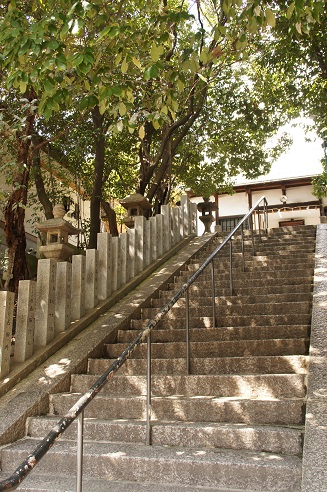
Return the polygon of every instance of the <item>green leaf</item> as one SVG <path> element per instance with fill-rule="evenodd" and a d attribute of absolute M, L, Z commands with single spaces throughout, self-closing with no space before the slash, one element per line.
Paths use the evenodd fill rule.
<path fill-rule="evenodd" d="M 120 102 L 119 107 L 119 113 L 121 117 L 122 115 L 122 117 L 127 113 L 127 109 L 124 103 L 122 102 Z"/>
<path fill-rule="evenodd" d="M 291 18 L 295 8 L 295 4 L 293 1 L 288 8 L 286 14 L 287 18 L 289 19 Z"/>
<path fill-rule="evenodd" d="M 159 73 L 158 68 L 156 65 L 152 65 L 144 72 L 144 76 L 145 80 L 149 80 L 151 78 L 155 78 L 157 77 Z"/>
<path fill-rule="evenodd" d="M 21 93 L 25 93 L 27 88 L 27 83 L 21 80 L 19 84 L 19 88 Z"/>
<path fill-rule="evenodd" d="M 44 80 L 44 88 L 47 93 L 51 95 L 53 92 L 55 88 L 55 84 L 53 80 L 48 75 Z"/>
<path fill-rule="evenodd" d="M 125 57 L 124 59 L 121 66 L 121 70 L 123 74 L 127 72 L 129 65 Z"/>
<path fill-rule="evenodd" d="M 160 56 L 162 53 L 162 47 L 155 44 L 153 44 L 151 50 L 151 58 L 153 62 L 157 62 L 159 60 Z"/>
<path fill-rule="evenodd" d="M 136 57 L 132 57 L 132 61 L 136 67 L 137 66 L 141 71 L 142 67 L 142 66 L 140 62 Z"/>
<path fill-rule="evenodd" d="M 139 129 L 139 136 L 141 140 L 143 140 L 145 136 L 145 130 L 143 124 Z"/>
<path fill-rule="evenodd" d="M 267 8 L 266 11 L 266 19 L 269 26 L 274 27 L 276 26 L 276 19 L 274 14 L 271 9 Z"/>

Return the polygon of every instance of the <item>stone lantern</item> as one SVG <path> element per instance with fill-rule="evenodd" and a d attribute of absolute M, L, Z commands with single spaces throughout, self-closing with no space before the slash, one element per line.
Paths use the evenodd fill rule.
<path fill-rule="evenodd" d="M 46 258 L 50 258 L 59 261 L 64 261 L 68 259 L 73 255 L 74 247 L 68 243 L 68 235 L 78 235 L 81 231 L 62 218 L 66 213 L 63 205 L 54 205 L 53 212 L 54 218 L 46 220 L 36 226 L 39 231 L 46 234 L 46 245 L 41 246 L 39 250 Z"/>
<path fill-rule="evenodd" d="M 209 202 L 209 198 L 204 197 L 202 202 L 198 203 L 197 208 L 200 213 L 203 214 L 199 216 L 199 218 L 202 222 L 204 225 L 205 229 L 204 233 L 209 233 L 211 232 L 210 228 L 212 223 L 215 219 L 212 213 L 213 212 L 217 210 L 218 210 L 218 206 L 213 202 Z"/>
<path fill-rule="evenodd" d="M 151 206 L 147 198 L 140 194 L 133 194 L 128 196 L 124 199 L 119 202 L 127 211 L 127 217 L 123 218 L 123 223 L 129 228 L 134 228 L 134 218 L 137 216 L 145 216 L 144 212 L 151 210 Z"/>

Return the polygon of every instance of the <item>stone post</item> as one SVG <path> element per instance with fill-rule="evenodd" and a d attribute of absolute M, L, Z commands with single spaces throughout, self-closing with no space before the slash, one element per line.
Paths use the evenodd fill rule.
<path fill-rule="evenodd" d="M 127 230 L 128 240 L 127 261 L 126 279 L 128 281 L 134 277 L 136 273 L 135 268 L 135 260 L 136 238 L 136 233 L 135 229 L 129 229 Z"/>
<path fill-rule="evenodd" d="M 108 298 L 111 294 L 112 290 L 111 284 L 112 262 L 112 251 L 111 253 L 112 245 L 112 236 L 107 233 L 99 233 L 97 237 L 97 250 L 99 251 L 98 266 L 99 275 L 98 282 L 98 296 L 100 300 L 104 300 Z"/>
<path fill-rule="evenodd" d="M 162 205 L 161 208 L 161 214 L 163 217 L 163 253 L 168 252 L 171 246 L 171 226 L 170 213 L 171 211 L 169 205 Z"/>
<path fill-rule="evenodd" d="M 157 258 L 161 257 L 162 256 L 164 252 L 163 243 L 163 215 L 159 214 L 155 216 L 156 220 L 156 225 L 157 245 Z"/>
<path fill-rule="evenodd" d="M 144 268 L 144 260 L 145 226 L 145 217 L 141 216 L 136 216 L 134 219 L 134 228 L 136 232 L 135 245 L 135 274 L 142 272 Z"/>
<path fill-rule="evenodd" d="M 12 335 L 12 330 L 13 316 L 15 296 L 14 293 L 5 291 L 0 291 L 0 374 L 2 378 L 8 374 L 10 370 L 11 339 Z"/>
<path fill-rule="evenodd" d="M 20 363 L 30 358 L 33 354 L 34 349 L 33 345 L 34 341 L 35 317 L 36 295 L 36 282 L 27 280 L 21 280 L 19 283 L 17 307 L 15 340 L 14 361 Z"/>
<path fill-rule="evenodd" d="M 71 321 L 71 311 L 72 279 L 72 267 L 71 263 L 65 262 L 57 262 L 56 283 L 55 306 L 55 335 L 57 335 L 65 330 L 70 325 Z"/>
<path fill-rule="evenodd" d="M 127 275 L 127 258 L 129 246 L 129 236 L 127 233 L 123 233 L 119 235 L 120 243 L 120 260 L 121 258 L 120 267 L 120 275 L 121 285 L 125 285 L 128 280 Z"/>
<path fill-rule="evenodd" d="M 190 202 L 188 196 L 184 195 L 182 196 L 181 197 L 182 219 L 183 225 L 183 237 L 186 237 L 190 235 L 190 224 L 191 220 L 190 213 Z"/>
<path fill-rule="evenodd" d="M 180 236 L 180 209 L 179 207 L 175 207 L 171 209 L 172 219 L 172 244 L 175 245 L 180 242 L 181 237 Z"/>
<path fill-rule="evenodd" d="M 117 237 L 112 237 L 112 271 L 111 280 L 112 288 L 112 292 L 116 291 L 118 287 L 118 283 L 119 267 L 118 268 L 119 261 L 118 256 L 119 258 L 119 238 Z"/>
<path fill-rule="evenodd" d="M 144 239 L 144 268 L 145 268 L 150 265 L 151 261 L 151 237 L 150 222 L 149 220 L 145 220 Z"/>
<path fill-rule="evenodd" d="M 191 220 L 190 227 L 191 225 L 190 234 L 194 234 L 198 235 L 198 231 L 197 212 L 197 204 L 191 202 L 190 204 L 191 216 Z"/>
<path fill-rule="evenodd" d="M 72 321 L 79 320 L 84 316 L 85 312 L 85 267 L 86 261 L 85 256 L 81 255 L 74 255 L 72 258 L 72 301 L 71 305 Z"/>
<path fill-rule="evenodd" d="M 45 346 L 54 339 L 55 311 L 55 300 L 56 278 L 56 272 L 57 262 L 52 259 L 40 259 L 38 263 L 37 277 L 36 294 L 35 331 L 34 338 L 34 345 L 37 347 Z"/>
<path fill-rule="evenodd" d="M 149 230 L 150 236 L 150 263 L 153 263 L 158 257 L 158 252 L 157 254 L 158 249 L 157 230 L 157 223 L 156 216 L 152 217 L 150 217 L 149 222 L 150 232 Z"/>
<path fill-rule="evenodd" d="M 87 249 L 86 252 L 86 266 L 85 289 L 85 309 L 87 310 L 92 309 L 98 305 L 98 258 L 99 254 L 98 250 L 94 249 Z"/>

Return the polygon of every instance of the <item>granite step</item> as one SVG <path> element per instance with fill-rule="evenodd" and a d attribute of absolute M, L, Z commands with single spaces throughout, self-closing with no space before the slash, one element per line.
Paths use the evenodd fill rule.
<path fill-rule="evenodd" d="M 181 395 L 191 397 L 204 396 L 229 397 L 256 398 L 260 397 L 269 398 L 300 398 L 305 396 L 305 386 L 304 375 L 296 374 L 275 374 L 253 375 L 233 375 L 226 374 L 222 375 L 152 375 L 151 384 L 153 396 L 166 396 Z M 116 375 L 101 391 L 103 395 L 118 396 L 143 396 L 147 394 L 147 377 L 139 375 L 132 376 L 124 375 Z M 71 379 L 71 391 L 75 393 L 86 393 L 101 375 L 74 374 Z"/>
<path fill-rule="evenodd" d="M 273 355 L 306 355 L 308 351 L 308 339 L 302 339 L 276 339 L 254 340 L 215 341 L 199 342 L 190 342 L 190 351 L 191 357 L 201 358 L 216 357 L 231 357 Z M 186 351 L 186 346 L 185 342 L 176 342 L 172 343 L 152 343 L 152 353 L 154 358 L 171 358 L 184 356 Z M 123 343 L 105 344 L 105 355 L 110 358 L 114 358 L 119 357 L 126 348 L 126 344 Z M 145 342 L 135 350 L 131 356 L 133 358 L 145 358 L 147 348 Z"/>
<path fill-rule="evenodd" d="M 177 453 L 176 449 L 163 446 L 142 446 L 134 444 L 105 443 L 101 442 L 95 443 L 85 443 L 84 450 L 84 466 L 85 474 L 88 478 L 105 479 L 112 481 L 136 481 L 143 484 L 164 483 L 173 485 L 214 487 L 218 490 L 223 489 L 246 491 L 253 490 L 260 492 L 278 491 L 299 492 L 301 479 L 301 459 L 295 456 L 284 456 L 277 454 L 252 452 L 248 451 L 218 450 L 187 449 L 181 448 Z M 61 475 L 71 475 L 75 466 L 76 456 L 76 444 L 68 441 L 58 441 L 38 466 L 38 473 L 42 474 L 53 473 L 53 469 L 60 470 Z M 9 446 L 2 451 L 3 457 L 2 463 L 4 471 L 11 470 L 23 460 L 27 453 L 32 452 L 38 441 L 32 439 L 28 439 Z"/>
<path fill-rule="evenodd" d="M 223 306 L 234 305 L 263 304 L 268 302 L 271 304 L 275 304 L 295 302 L 308 302 L 308 292 L 302 293 L 281 293 L 267 296 L 267 294 L 262 295 L 262 291 L 260 295 L 251 296 L 243 295 L 236 295 L 216 296 L 216 301 L 217 307 Z M 190 296 L 190 307 L 212 306 L 212 298 L 209 296 L 201 295 L 201 290 L 195 299 Z M 165 304 L 162 297 L 151 300 L 151 307 L 156 308 L 162 308 Z M 185 307 L 186 304 L 184 296 L 175 303 L 174 307 Z M 172 295 L 171 291 L 169 296 L 165 296 L 170 299 Z"/>
<path fill-rule="evenodd" d="M 221 313 L 216 313 L 216 327 L 243 326 L 266 326 L 289 325 L 293 323 L 299 325 L 310 324 L 311 320 L 311 314 L 299 314 L 293 313 L 268 315 L 270 314 L 236 315 L 227 315 L 223 316 Z M 210 310 L 208 309 L 207 316 L 192 316 L 190 319 L 190 328 L 208 328 L 212 327 L 212 318 Z M 162 328 L 163 326 L 167 329 L 184 327 L 186 322 L 182 318 L 168 319 L 163 320 L 158 323 L 158 328 Z M 130 322 L 133 329 L 143 329 L 151 319 L 134 319 Z"/>
<path fill-rule="evenodd" d="M 284 356 L 255 356 L 233 357 L 207 358 L 190 358 L 190 373 L 193 374 L 266 374 L 307 374 L 307 366 L 308 356 L 304 355 L 288 355 Z M 181 374 L 186 375 L 186 362 L 185 358 L 177 357 L 173 359 L 160 359 L 152 358 L 152 374 Z M 129 359 L 119 370 L 116 374 L 127 374 L 131 375 L 140 374 L 146 374 L 146 369 L 147 363 L 146 359 Z M 101 374 L 117 359 L 100 358 L 95 359 L 89 359 L 88 366 L 88 374 Z"/>
<path fill-rule="evenodd" d="M 230 490 L 220 488 L 184 485 L 153 483 L 138 483 L 134 481 L 116 481 L 83 477 L 83 492 L 153 492 L 154 488 L 158 492 L 230 492 Z M 76 479 L 72 473 L 68 475 L 51 474 L 49 473 L 45 475 L 39 474 L 34 471 L 20 485 L 18 490 L 22 492 L 76 492 Z M 8 477 L 0 472 L 0 479 L 4 479 Z"/>
<path fill-rule="evenodd" d="M 306 314 L 310 312 L 311 306 L 311 301 L 300 301 L 273 303 L 266 302 L 246 304 L 248 303 L 219 304 L 219 298 L 216 304 L 217 316 L 227 316 L 258 315 L 273 315 L 277 312 L 279 315 L 286 314 L 290 314 L 294 313 L 299 314 Z M 190 316 L 200 317 L 208 315 L 209 307 L 212 304 L 196 306 L 190 304 Z M 170 311 L 166 314 L 165 318 L 168 319 L 185 318 L 185 306 L 173 306 Z M 150 307 L 141 309 L 143 319 L 152 319 L 157 313 L 159 309 L 154 307 Z"/>
<path fill-rule="evenodd" d="M 264 294 L 267 285 L 267 293 L 271 285 L 275 288 L 279 286 L 287 287 L 292 290 L 293 285 L 308 285 L 312 286 L 313 282 L 313 275 L 303 277 L 301 276 L 279 276 L 267 278 L 268 284 L 264 281 L 264 277 L 258 279 L 248 278 L 246 273 L 237 272 L 237 274 L 233 276 L 233 288 L 236 292 L 238 289 L 251 288 L 260 288 Z M 166 289 L 177 290 L 188 281 L 191 275 L 183 272 L 181 275 L 174 277 L 174 281 L 167 284 Z M 222 288 L 226 289 L 230 287 L 230 280 L 229 275 L 215 275 L 215 287 L 217 291 Z M 209 273 L 205 275 L 201 274 L 193 284 L 194 288 L 197 286 L 199 288 L 210 288 L 212 284 Z"/>
<path fill-rule="evenodd" d="M 279 285 L 265 285 L 264 288 L 260 286 L 237 287 L 233 286 L 234 296 L 242 296 L 242 295 L 250 297 L 263 295 L 268 296 L 275 294 L 288 294 L 290 291 L 290 285 L 281 284 Z M 189 290 L 191 294 L 201 295 L 201 297 L 212 297 L 212 292 L 211 288 L 203 287 L 202 283 L 198 285 L 198 281 L 190 286 Z M 311 297 L 312 287 L 312 282 L 308 282 L 304 283 L 294 284 L 291 286 L 292 294 L 304 293 L 308 296 L 307 299 Z M 161 290 L 159 293 L 159 298 L 168 300 L 172 297 L 174 292 L 178 291 L 176 284 L 169 283 L 166 287 L 167 290 Z M 229 285 L 227 287 L 223 288 L 217 286 L 215 290 L 216 297 L 221 297 L 230 296 L 230 288 Z M 209 280 L 204 284 L 209 286 Z"/>
<path fill-rule="evenodd" d="M 201 447 L 206 448 L 235 449 L 293 455 L 300 455 L 302 448 L 302 427 L 265 426 L 240 424 L 234 425 L 217 423 L 158 421 L 151 424 L 151 439 L 152 445 L 173 446 L 189 448 Z M 146 422 L 141 420 L 109 420 L 91 419 L 85 418 L 84 423 L 84 441 L 100 441 L 124 443 L 146 443 Z M 43 438 L 58 423 L 58 416 L 30 417 L 27 422 L 27 435 L 34 438 Z M 66 440 L 77 440 L 77 425 L 75 421 L 65 432 L 61 439 Z"/>
<path fill-rule="evenodd" d="M 163 420 L 197 422 L 220 422 L 253 425 L 257 424 L 264 425 L 303 425 L 304 398 L 288 398 L 282 399 L 270 397 L 253 398 L 208 396 L 193 396 L 173 395 L 174 396 L 160 397 L 156 396 L 151 399 L 151 410 L 152 420 Z M 100 392 L 97 397 L 91 401 L 85 411 L 85 416 L 89 418 L 104 419 L 146 419 L 146 396 L 111 396 Z M 61 393 L 50 395 L 50 413 L 54 415 L 64 415 L 76 402 L 82 395 L 78 393 Z"/>
<path fill-rule="evenodd" d="M 280 269 L 275 271 L 267 271 L 264 269 L 260 270 L 256 270 L 244 272 L 239 271 L 235 272 L 235 280 L 246 284 L 250 283 L 259 282 L 259 281 L 263 282 L 287 279 L 295 278 L 297 282 L 299 277 L 303 278 L 312 279 L 314 270 L 312 266 L 312 268 L 302 269 L 287 270 L 287 273 Z M 208 266 L 201 275 L 201 280 L 206 279 L 211 279 L 211 271 Z M 219 274 L 219 281 L 224 280 L 229 280 L 229 270 Z M 187 271 L 182 271 L 180 275 L 176 278 L 187 279 L 191 276 L 191 272 Z"/>
<path fill-rule="evenodd" d="M 247 340 L 257 340 L 277 338 L 277 339 L 298 338 L 308 338 L 310 333 L 310 329 L 309 325 L 286 325 L 270 327 L 263 326 L 249 327 L 238 327 L 210 328 L 196 328 L 190 329 L 189 336 L 191 341 L 195 342 L 216 341 Z M 185 326 L 180 325 L 179 327 L 168 329 L 158 329 L 157 327 L 152 331 L 151 338 L 152 342 L 181 342 L 185 341 Z M 120 343 L 130 343 L 137 335 L 140 329 L 131 329 L 127 330 L 118 330 L 117 341 Z"/>

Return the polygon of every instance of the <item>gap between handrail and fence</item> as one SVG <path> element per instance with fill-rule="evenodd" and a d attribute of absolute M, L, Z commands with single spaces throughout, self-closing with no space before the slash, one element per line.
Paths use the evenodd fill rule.
<path fill-rule="evenodd" d="M 147 444 L 151 446 L 151 332 L 184 294 L 186 295 L 186 361 L 187 375 L 190 371 L 189 326 L 190 322 L 189 303 L 189 288 L 210 264 L 211 266 L 212 292 L 212 305 L 213 327 L 215 327 L 216 320 L 215 307 L 215 289 L 214 260 L 223 247 L 230 242 L 230 290 L 233 295 L 233 256 L 232 241 L 236 231 L 241 230 L 242 271 L 245 271 L 244 246 L 244 223 L 249 220 L 252 248 L 252 254 L 255 255 L 254 228 L 255 221 L 258 227 L 259 240 L 261 240 L 261 229 L 268 231 L 268 204 L 266 199 L 263 195 L 231 232 L 198 269 L 180 288 L 175 294 L 144 328 L 134 340 L 66 414 L 18 467 L 10 477 L 0 482 L 0 491 L 15 490 L 75 419 L 78 419 L 77 442 L 77 473 L 76 492 L 82 492 L 83 460 L 83 433 L 84 411 L 87 406 L 97 395 L 102 388 L 114 375 L 121 366 L 125 363 L 139 345 L 147 339 L 147 362 L 146 435 Z M 259 207 L 262 201 L 264 206 Z M 262 210 L 263 224 L 261 215 Z"/>

